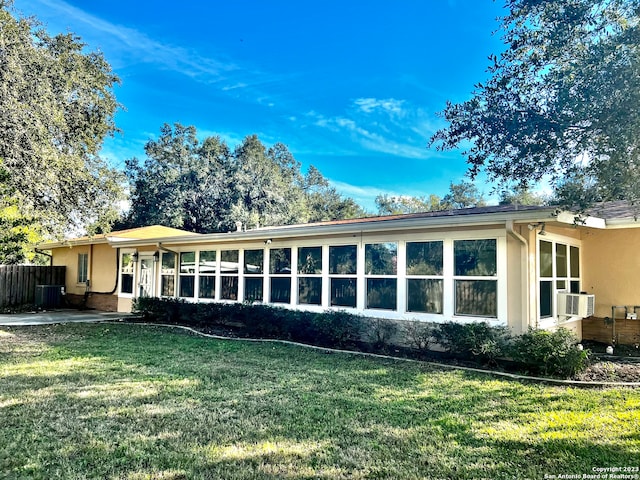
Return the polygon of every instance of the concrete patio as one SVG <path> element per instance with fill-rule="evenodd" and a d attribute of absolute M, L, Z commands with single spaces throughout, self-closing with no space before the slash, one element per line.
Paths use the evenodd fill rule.
<path fill-rule="evenodd" d="M 0 314 L 0 326 L 11 326 L 34 325 L 68 323 L 80 323 L 110 321 L 126 318 L 132 315 L 128 313 L 106 312 L 91 310 L 51 310 L 53 311 L 29 312 L 10 314 Z"/>

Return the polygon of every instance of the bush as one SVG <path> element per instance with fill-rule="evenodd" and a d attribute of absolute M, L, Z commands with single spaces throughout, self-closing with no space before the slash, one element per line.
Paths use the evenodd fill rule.
<path fill-rule="evenodd" d="M 507 327 L 493 327 L 485 322 L 477 322 L 465 324 L 453 322 L 438 324 L 434 330 L 433 336 L 437 343 L 455 356 L 465 359 L 472 359 L 488 363 L 495 364 L 496 360 L 504 355 L 509 336 Z"/>
<path fill-rule="evenodd" d="M 423 353 L 429 350 L 434 341 L 434 328 L 435 330 L 434 324 L 417 321 L 406 322 L 404 329 L 404 334 L 410 346 L 416 350 Z"/>
<path fill-rule="evenodd" d="M 525 368 L 537 374 L 557 376 L 568 378 L 584 370 L 588 365 L 588 350 L 578 350 L 576 337 L 568 329 L 560 328 L 553 332 L 542 330 L 535 330 L 530 328 L 528 332 L 514 338 L 510 347 L 510 355 L 513 360 L 519 363 Z"/>
<path fill-rule="evenodd" d="M 323 346 L 332 347 L 344 347 L 353 344 L 359 340 L 362 332 L 362 317 L 340 310 L 328 311 L 316 314 L 311 317 L 307 334 L 313 339 L 313 343 Z"/>
<path fill-rule="evenodd" d="M 342 347 L 353 344 L 359 340 L 362 330 L 362 317 L 342 311 L 329 311 L 321 313 L 306 312 L 260 304 L 238 303 L 194 303 L 176 298 L 141 298 L 134 299 L 133 312 L 141 315 L 144 319 L 158 322 L 201 327 L 222 326 L 235 328 L 241 333 L 251 337 L 287 339 L 329 347 Z"/>
<path fill-rule="evenodd" d="M 367 324 L 367 337 L 374 350 L 378 351 L 387 352 L 389 348 L 391 340 L 398 330 L 398 326 L 395 322 L 378 318 L 374 318 L 372 319 L 368 319 Z"/>

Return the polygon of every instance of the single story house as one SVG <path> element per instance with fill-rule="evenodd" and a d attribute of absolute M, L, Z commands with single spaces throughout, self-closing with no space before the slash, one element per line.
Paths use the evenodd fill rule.
<path fill-rule="evenodd" d="M 132 300 L 140 296 L 177 297 L 200 302 L 258 302 L 305 310 L 342 309 L 369 317 L 401 320 L 479 322 L 509 326 L 516 334 L 530 327 L 552 329 L 560 325 L 573 330 L 579 337 L 609 342 L 640 344 L 640 310 L 640 289 L 637 283 L 640 261 L 640 225 L 632 208 L 625 201 L 601 204 L 584 216 L 550 207 L 509 205 L 332 221 L 307 224 L 243 229 L 227 233 L 197 234 L 158 225 L 40 245 L 51 252 L 53 265 L 66 265 L 66 292 L 69 300 L 86 298 L 87 306 L 104 310 L 127 312 L 132 309 Z"/>

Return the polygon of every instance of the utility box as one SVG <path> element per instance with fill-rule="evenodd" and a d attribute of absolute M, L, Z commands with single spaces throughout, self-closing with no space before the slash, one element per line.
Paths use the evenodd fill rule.
<path fill-rule="evenodd" d="M 62 285 L 36 285 L 35 298 L 35 306 L 42 308 L 58 308 L 62 306 L 63 292 L 65 287 Z"/>

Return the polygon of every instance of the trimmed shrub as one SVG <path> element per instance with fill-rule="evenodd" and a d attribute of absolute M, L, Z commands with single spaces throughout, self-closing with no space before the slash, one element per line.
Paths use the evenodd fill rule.
<path fill-rule="evenodd" d="M 568 378 L 584 370 L 588 365 L 589 350 L 577 350 L 577 339 L 572 332 L 564 328 L 560 328 L 553 332 L 542 330 L 535 330 L 530 328 L 528 332 L 514 338 L 510 347 L 510 357 L 528 370 L 537 374 L 558 376 Z"/>
<path fill-rule="evenodd" d="M 315 314 L 310 320 L 307 334 L 313 339 L 313 343 L 323 346 L 332 347 L 343 347 L 354 344 L 360 339 L 362 331 L 362 317 L 348 313 L 342 310 L 335 310 Z"/>
<path fill-rule="evenodd" d="M 363 329 L 362 317 L 342 311 L 331 311 L 316 313 L 300 311 L 260 304 L 238 303 L 194 303 L 176 298 L 147 298 L 135 298 L 132 311 L 141 315 L 144 319 L 158 322 L 203 327 L 221 326 L 234 328 L 240 333 L 250 337 L 286 339 L 329 347 L 343 347 L 354 344 L 359 340 Z"/>
<path fill-rule="evenodd" d="M 429 351 L 431 346 L 434 342 L 434 331 L 436 327 L 432 324 L 418 321 L 410 321 L 405 324 L 404 331 L 405 336 L 410 347 L 422 353 Z"/>
<path fill-rule="evenodd" d="M 374 350 L 386 352 L 389 349 L 391 340 L 398 331 L 398 327 L 396 323 L 391 321 L 379 318 L 367 319 L 367 338 L 371 344 Z"/>
<path fill-rule="evenodd" d="M 464 324 L 455 322 L 446 322 L 436 326 L 433 332 L 434 340 L 453 355 L 465 359 L 471 359 L 488 363 L 495 364 L 497 359 L 504 355 L 509 337 L 509 333 L 506 327 L 493 327 L 485 322 L 477 322 Z"/>

